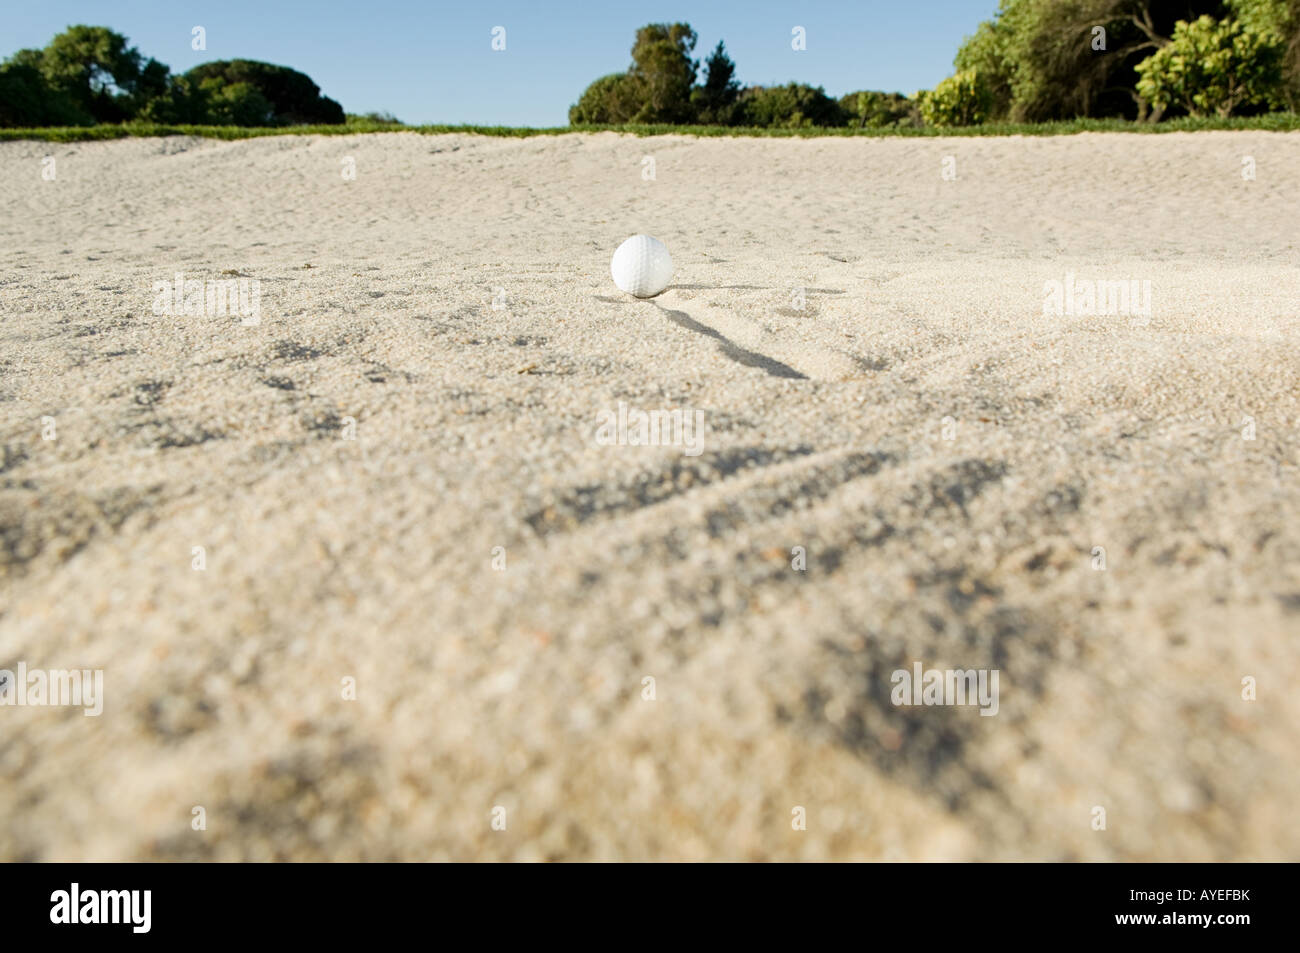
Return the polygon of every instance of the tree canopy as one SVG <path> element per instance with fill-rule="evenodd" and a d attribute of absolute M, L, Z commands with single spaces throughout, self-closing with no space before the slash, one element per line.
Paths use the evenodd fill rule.
<path fill-rule="evenodd" d="M 321 95 L 319 87 L 305 74 L 289 68 L 256 61 L 237 59 L 229 61 L 217 61 L 199 65 L 184 74 L 184 78 L 202 88 L 218 90 L 242 87 L 259 95 L 270 109 L 268 121 L 260 124 L 279 125 L 314 124 L 336 124 L 345 122 L 344 110 L 337 102 Z"/>
<path fill-rule="evenodd" d="M 1084 117 L 1114 117 L 1156 121 L 1166 115 L 1233 115 L 1281 108 L 1300 109 L 1300 0 L 1001 0 L 996 14 L 965 39 L 954 58 L 955 75 L 913 97 L 864 89 L 832 99 L 822 87 L 801 83 L 740 86 L 737 67 L 720 41 L 705 61 L 703 83 L 696 83 L 698 63 L 690 58 L 698 37 L 688 24 L 650 24 L 637 31 L 631 68 L 594 81 L 570 110 L 571 124 L 648 122 L 791 127 L 849 125 L 859 127 L 956 126 L 1003 120 L 1031 122 Z"/>
<path fill-rule="evenodd" d="M 633 64 L 629 72 L 637 92 L 640 105 L 633 117 L 634 122 L 663 123 L 681 123 L 692 121 L 691 94 L 699 64 L 690 58 L 697 41 L 696 33 L 686 23 L 652 24 L 639 28 L 632 51 Z"/>
<path fill-rule="evenodd" d="M 201 65 L 178 77 L 163 63 L 143 56 L 125 37 L 105 27 L 77 25 L 55 36 L 45 48 L 20 50 L 0 65 L 0 126 L 83 125 L 141 120 L 171 123 L 262 126 L 311 123 L 334 124 L 346 121 L 339 103 L 321 95 L 319 88 L 306 74 L 281 66 L 247 60 L 220 61 Z"/>
<path fill-rule="evenodd" d="M 1259 42 L 1241 40 L 1251 56 L 1272 57 L 1276 48 L 1281 61 L 1276 72 L 1264 64 L 1262 71 L 1273 76 L 1274 90 L 1267 96 L 1240 100 L 1229 109 L 1288 99 L 1292 104 L 1300 69 L 1300 0 L 1002 0 L 998 13 L 963 42 L 953 63 L 959 73 L 975 72 L 990 98 L 990 118 L 1023 121 L 1110 116 L 1158 119 L 1166 110 L 1185 111 L 1187 105 L 1180 96 L 1163 97 L 1157 103 L 1139 86 L 1140 66 L 1172 44 L 1180 24 L 1189 24 L 1203 17 L 1231 32 L 1274 39 Z M 1186 56 L 1210 56 L 1208 47 L 1187 48 Z M 1237 61 L 1231 66 L 1259 72 L 1260 64 Z M 1193 71 L 1203 77 L 1216 71 L 1207 63 Z"/>
<path fill-rule="evenodd" d="M 737 103 L 741 87 L 735 78 L 736 67 L 726 51 L 724 42 L 720 40 L 705 62 L 705 82 L 691 91 L 691 104 L 697 121 L 705 124 L 733 125 L 737 118 Z"/>

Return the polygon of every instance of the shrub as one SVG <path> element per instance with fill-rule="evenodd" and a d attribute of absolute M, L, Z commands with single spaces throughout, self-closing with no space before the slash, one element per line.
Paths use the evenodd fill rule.
<path fill-rule="evenodd" d="M 977 125 L 987 120 L 992 101 L 991 93 L 978 72 L 973 70 L 958 73 L 938 84 L 934 90 L 918 93 L 919 109 L 924 120 L 931 125 L 943 127 Z"/>
<path fill-rule="evenodd" d="M 923 124 L 916 102 L 899 93 L 887 93 L 875 91 L 861 91 L 847 94 L 839 99 L 839 104 L 849 126 L 857 128 L 896 128 L 919 127 Z"/>
<path fill-rule="evenodd" d="M 1300 112 L 1300 0 L 1226 0 L 1231 16 L 1239 21 L 1247 31 L 1273 36 L 1282 49 L 1282 88 L 1280 98 L 1292 112 Z"/>
<path fill-rule="evenodd" d="M 1158 107 L 1180 106 L 1195 118 L 1213 114 L 1225 118 L 1244 106 L 1281 105 L 1283 45 L 1277 36 L 1247 30 L 1236 20 L 1216 21 L 1207 15 L 1191 22 L 1181 21 L 1176 25 L 1173 41 L 1138 65 L 1138 92 Z"/>
<path fill-rule="evenodd" d="M 589 85 L 576 104 L 570 107 L 568 121 L 572 124 L 621 124 L 629 122 L 640 107 L 640 100 L 634 79 L 627 73 L 618 73 L 601 77 Z"/>
<path fill-rule="evenodd" d="M 818 126 L 844 126 L 846 117 L 838 102 L 826 95 L 822 88 L 792 82 L 783 86 L 767 87 L 748 87 L 741 92 L 739 102 L 744 124 L 765 127 L 796 128 Z"/>
<path fill-rule="evenodd" d="M 373 111 L 363 114 L 346 114 L 346 123 L 350 125 L 362 125 L 405 126 L 402 121 L 390 113 Z"/>

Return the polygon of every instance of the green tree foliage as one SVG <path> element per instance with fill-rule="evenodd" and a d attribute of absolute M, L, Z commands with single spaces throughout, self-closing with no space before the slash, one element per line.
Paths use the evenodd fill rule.
<path fill-rule="evenodd" d="M 199 84 L 210 123 L 218 125 L 255 126 L 284 125 L 277 115 L 275 107 L 259 88 L 250 82 L 224 83 L 210 76 Z"/>
<path fill-rule="evenodd" d="M 732 125 L 740 118 L 740 111 L 737 106 L 740 88 L 735 78 L 736 66 L 726 52 L 724 44 L 721 40 L 705 62 L 705 82 L 692 91 L 691 100 L 697 122 L 705 124 Z"/>
<path fill-rule="evenodd" d="M 1274 38 L 1282 50 L 1280 98 L 1291 111 L 1300 111 L 1300 0 L 1226 0 L 1231 13 L 1242 25 L 1245 30 Z"/>
<path fill-rule="evenodd" d="M 740 88 L 736 67 L 721 40 L 706 59 L 703 82 L 696 86 L 699 63 L 691 59 L 698 37 L 687 23 L 646 25 L 638 30 L 632 50 L 633 63 L 626 73 L 603 76 L 589 85 L 569 111 L 570 124 L 692 123 L 790 128 L 845 125 L 850 114 L 856 115 L 856 97 L 852 107 L 844 108 L 821 88 L 792 82 L 782 86 Z M 868 93 L 859 123 L 890 124 L 920 123 L 914 108 L 899 94 Z"/>
<path fill-rule="evenodd" d="M 689 24 L 649 24 L 638 29 L 632 51 L 633 63 L 626 73 L 603 76 L 592 83 L 568 112 L 572 124 L 672 123 L 689 123 L 695 120 L 694 85 L 699 63 L 689 58 L 698 39 Z"/>
<path fill-rule="evenodd" d="M 166 92 L 168 69 L 158 61 L 145 59 L 124 37 L 103 26 L 70 26 L 43 49 L 20 49 L 0 66 L 0 100 L 0 122 L 6 125 L 89 125 L 95 122 L 120 122 L 134 117 L 147 102 Z"/>
<path fill-rule="evenodd" d="M 787 128 L 798 128 L 816 126 L 844 126 L 846 118 L 837 101 L 827 96 L 822 88 L 792 82 L 782 86 L 745 88 L 740 95 L 739 104 L 745 125 Z"/>
<path fill-rule="evenodd" d="M 954 65 L 958 73 L 974 72 L 980 75 L 989 93 L 989 108 L 990 118 L 1008 118 L 1012 109 L 1012 84 L 1014 69 L 1009 49 L 1012 31 L 1000 15 L 998 20 L 982 22 L 973 35 L 965 39 L 954 60 Z"/>
<path fill-rule="evenodd" d="M 571 124 L 621 124 L 630 122 L 640 107 L 636 84 L 628 73 L 618 73 L 601 77 L 588 86 L 576 104 L 570 107 L 569 120 Z"/>
<path fill-rule="evenodd" d="M 199 85 L 182 77 L 171 76 L 165 92 L 146 103 L 133 118 L 143 121 L 170 124 L 190 124 L 213 125 L 223 124 L 214 116 L 211 108 L 209 91 L 201 89 Z"/>
<path fill-rule="evenodd" d="M 687 123 L 694 118 L 691 103 L 691 95 L 699 63 L 690 58 L 698 38 L 687 23 L 652 24 L 639 28 L 632 50 L 633 62 L 630 74 L 640 104 L 631 121 L 651 123 Z"/>
<path fill-rule="evenodd" d="M 918 127 L 923 125 L 917 102 L 899 93 L 887 93 L 875 91 L 859 91 L 840 96 L 839 103 L 847 125 L 857 128 L 891 128 Z"/>
<path fill-rule="evenodd" d="M 1038 121 L 1084 116 L 1122 116 L 1146 118 L 1150 104 L 1137 92 L 1137 64 L 1171 41 L 1176 21 L 1206 14 L 1219 17 L 1224 11 L 1224 0 L 1002 0 L 996 16 L 965 40 L 954 61 L 958 72 L 977 71 L 991 92 L 990 118 L 1020 121 Z"/>
<path fill-rule="evenodd" d="M 944 127 L 974 125 L 988 121 L 992 97 L 987 85 L 977 71 L 972 70 L 955 74 L 937 85 L 935 89 L 918 94 L 920 112 L 925 121 L 932 125 Z"/>
<path fill-rule="evenodd" d="M 29 127 L 79 125 L 89 125 L 93 123 L 91 116 L 79 108 L 67 95 L 50 88 L 39 68 L 30 64 L 32 59 L 21 54 L 34 53 L 39 62 L 40 51 L 21 51 L 8 61 L 0 65 L 0 126 L 24 126 Z"/>
<path fill-rule="evenodd" d="M 188 71 L 183 77 L 209 94 L 217 118 L 236 115 L 252 115 L 259 112 L 264 104 L 270 107 L 267 119 L 257 125 L 340 124 L 345 122 L 345 112 L 337 102 L 321 95 L 319 87 L 306 75 L 290 68 L 256 61 L 237 59 L 201 64 Z"/>
<path fill-rule="evenodd" d="M 1194 117 L 1209 115 L 1228 117 L 1244 106 L 1275 104 L 1281 89 L 1283 46 L 1278 36 L 1248 30 L 1237 20 L 1217 21 L 1207 15 L 1190 22 L 1178 22 L 1172 41 L 1138 66 L 1138 92 L 1159 107 L 1180 106 Z"/>
<path fill-rule="evenodd" d="M 78 111 L 96 122 L 119 122 L 133 117 L 143 105 L 167 90 L 168 68 L 154 59 L 145 59 L 123 36 L 103 27 L 79 25 L 71 27 L 54 37 L 42 51 L 23 51 L 24 62 L 37 68 L 54 97 L 73 104 Z"/>
<path fill-rule="evenodd" d="M 802 84 L 738 89 L 735 66 L 721 42 L 707 59 L 703 84 L 694 86 L 698 63 L 691 59 L 697 37 L 688 24 L 652 24 L 638 30 L 630 70 L 594 81 L 570 111 L 571 123 L 704 123 L 786 128 L 847 125 L 872 128 L 922 125 L 959 126 L 995 120 L 1022 122 L 1104 117 L 1158 119 L 1168 111 L 1231 114 L 1285 104 L 1300 109 L 1300 0 L 1001 0 L 997 14 L 964 41 L 955 58 L 956 75 L 911 101 L 900 95 L 861 90 L 832 101 L 821 88 Z M 1215 26 L 1212 37 L 1179 54 L 1162 52 L 1174 46 L 1179 22 L 1201 18 L 1240 23 L 1240 28 Z M 1161 57 L 1139 74 L 1139 66 L 1157 53 Z"/>
<path fill-rule="evenodd" d="M 284 67 L 244 60 L 203 64 L 183 76 L 173 76 L 165 64 L 144 57 L 122 36 L 104 27 L 73 26 L 53 38 L 43 50 L 20 50 L 0 65 L 0 126 L 81 125 L 139 120 L 152 122 L 260 126 L 304 123 L 325 124 L 344 123 L 344 114 L 338 103 L 320 95 L 320 89 L 306 75 Z"/>

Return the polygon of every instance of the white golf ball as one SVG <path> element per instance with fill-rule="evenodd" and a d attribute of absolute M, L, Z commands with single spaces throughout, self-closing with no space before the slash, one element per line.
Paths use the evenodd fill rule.
<path fill-rule="evenodd" d="M 626 293 L 642 298 L 652 297 L 664 291 L 670 281 L 673 269 L 671 257 L 665 245 L 651 236 L 639 234 L 626 239 L 613 254 L 610 268 L 612 277 L 617 287 Z"/>

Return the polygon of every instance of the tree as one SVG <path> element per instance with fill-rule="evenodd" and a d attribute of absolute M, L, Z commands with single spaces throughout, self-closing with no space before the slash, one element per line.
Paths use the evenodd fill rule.
<path fill-rule="evenodd" d="M 37 67 L 30 65 L 30 59 L 17 55 L 0 66 L 0 126 L 37 127 L 46 126 L 89 125 L 94 121 L 88 114 L 80 110 L 70 98 L 50 87 Z M 41 51 L 19 51 L 36 53 L 38 58 Z"/>
<path fill-rule="evenodd" d="M 687 123 L 694 119 L 696 111 L 693 98 L 698 102 L 702 92 L 693 88 L 699 64 L 689 57 L 697 41 L 696 34 L 687 23 L 649 24 L 638 29 L 632 49 L 633 62 L 626 73 L 606 75 L 590 84 L 569 113 L 571 123 L 621 124 L 630 122 L 647 123 Z M 722 82 L 724 94 L 729 82 Z"/>
<path fill-rule="evenodd" d="M 1178 22 L 1172 41 L 1139 65 L 1138 91 L 1157 106 L 1181 105 L 1191 116 L 1215 115 L 1226 118 L 1243 106 L 1276 104 L 1281 90 L 1283 46 L 1277 36 L 1247 30 L 1236 20 L 1217 21 L 1207 15 L 1190 22 Z"/>
<path fill-rule="evenodd" d="M 974 72 L 980 75 L 989 93 L 989 118 L 1003 119 L 1007 117 L 1012 110 L 1014 67 L 1008 48 L 1011 44 L 1011 30 L 1003 20 L 981 22 L 974 35 L 965 38 L 953 62 L 957 72 Z"/>
<path fill-rule="evenodd" d="M 103 27 L 79 25 L 70 27 L 54 37 L 41 53 L 39 70 L 51 88 L 67 97 L 82 111 L 98 122 L 119 122 L 133 117 L 143 104 L 166 90 L 168 67 L 152 59 L 146 60 L 123 36 Z"/>
<path fill-rule="evenodd" d="M 705 82 L 692 91 L 691 98 L 697 123 L 731 125 L 736 121 L 739 110 L 735 107 L 741 90 L 735 78 L 736 66 L 726 52 L 724 43 L 720 40 L 717 46 L 707 59 L 705 65 Z"/>
<path fill-rule="evenodd" d="M 634 63 L 629 73 L 640 105 L 631 121 L 653 123 L 686 123 L 692 119 L 691 95 L 699 63 L 690 59 L 698 37 L 687 23 L 645 25 L 638 30 L 632 52 Z"/>
<path fill-rule="evenodd" d="M 1171 40 L 1176 21 L 1205 14 L 1222 15 L 1224 0 L 1002 0 L 995 18 L 965 40 L 954 62 L 959 72 L 976 70 L 989 88 L 991 118 L 1037 121 L 1085 116 L 1123 116 L 1147 118 L 1150 105 L 1137 91 L 1136 65 Z"/>
<path fill-rule="evenodd" d="M 183 76 L 173 76 L 166 65 L 141 55 L 124 37 L 107 28 L 78 25 L 57 34 L 43 50 L 21 49 L 0 66 L 0 125 L 72 125 L 139 120 L 167 123 L 270 125 L 298 123 L 343 123 L 345 118 L 340 104 L 320 95 L 319 87 L 306 75 L 288 68 L 244 59 L 203 64 Z"/>
<path fill-rule="evenodd" d="M 337 102 L 321 95 L 319 87 L 306 75 L 290 68 L 256 61 L 237 59 L 200 64 L 184 74 L 184 78 L 204 91 L 220 116 L 251 116 L 261 109 L 261 102 L 250 94 L 254 91 L 270 107 L 269 118 L 257 125 L 324 124 L 341 124 L 345 122 L 345 113 Z"/>
<path fill-rule="evenodd" d="M 205 99 L 209 122 L 218 125 L 230 125 L 251 127 L 277 125 L 276 109 L 258 87 L 248 82 L 240 82 L 225 84 L 210 78 L 199 84 Z"/>
<path fill-rule="evenodd" d="M 166 124 L 190 124 L 203 125 L 222 124 L 213 117 L 210 107 L 210 95 L 198 85 L 182 76 L 170 76 L 165 91 L 147 102 L 138 111 L 135 118 L 142 121 Z"/>

